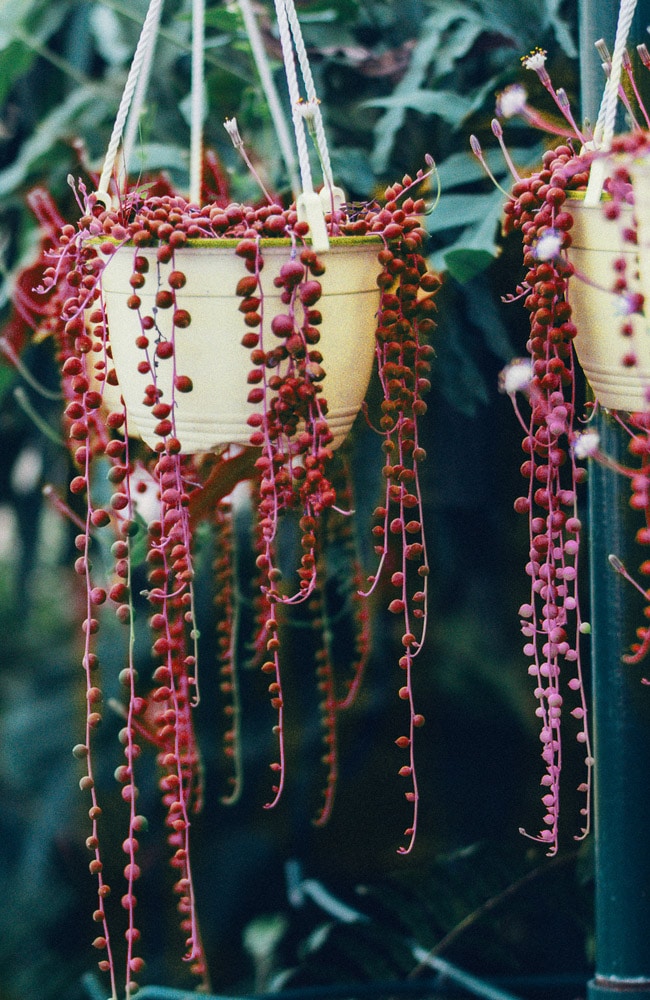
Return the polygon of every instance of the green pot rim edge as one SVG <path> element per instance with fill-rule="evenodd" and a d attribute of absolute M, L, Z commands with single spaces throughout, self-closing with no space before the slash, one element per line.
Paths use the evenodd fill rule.
<path fill-rule="evenodd" d="M 380 234 L 367 234 L 330 237 L 330 247 L 357 246 L 381 247 L 384 242 Z M 210 249 L 222 248 L 227 249 L 235 249 L 242 239 L 227 237 L 229 238 L 212 238 L 190 239 L 176 250 L 205 248 Z M 290 247 L 294 245 L 292 240 L 288 238 L 279 238 L 263 237 L 260 241 L 262 248 L 272 248 Z M 111 237 L 93 237 L 87 242 L 92 245 L 100 245 L 107 242 L 115 244 L 119 248 L 135 248 L 135 244 L 131 242 L 121 242 Z M 142 250 L 156 250 L 158 245 L 154 243 L 141 247 Z M 308 249 L 311 243 L 307 242 L 304 246 Z M 301 243 L 295 246 L 303 246 Z"/>

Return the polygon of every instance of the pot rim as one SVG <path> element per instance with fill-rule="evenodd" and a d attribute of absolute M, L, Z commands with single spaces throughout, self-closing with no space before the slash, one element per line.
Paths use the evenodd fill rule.
<path fill-rule="evenodd" d="M 174 248 L 176 253 L 185 249 L 235 249 L 246 237 L 235 238 L 231 237 L 219 237 L 209 238 L 202 238 L 188 239 L 182 246 Z M 355 246 L 382 247 L 385 242 L 380 232 L 360 235 L 350 235 L 329 237 L 330 248 Z M 293 240 L 288 237 L 277 238 L 271 237 L 262 237 L 259 242 L 261 247 L 269 249 L 298 246 L 310 248 L 311 244 L 309 240 L 301 241 Z M 124 248 L 134 249 L 137 245 L 131 240 L 121 241 L 109 236 L 93 236 L 88 240 L 88 244 L 99 246 L 106 243 L 114 244 L 118 250 Z M 161 242 L 154 237 L 151 243 L 139 247 L 142 251 L 157 249 Z"/>
<path fill-rule="evenodd" d="M 586 194 L 586 188 L 585 190 L 575 191 L 565 191 L 568 200 L 572 201 L 579 204 L 583 204 Z M 607 192 L 602 192 L 598 204 L 589 206 L 586 207 L 591 208 L 595 208 L 599 209 L 602 204 L 606 202 L 611 202 L 612 198 Z"/>

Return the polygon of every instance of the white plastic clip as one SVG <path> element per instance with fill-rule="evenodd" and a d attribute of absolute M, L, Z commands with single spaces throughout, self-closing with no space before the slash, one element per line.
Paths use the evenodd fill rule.
<path fill-rule="evenodd" d="M 329 250 L 329 241 L 325 222 L 323 204 L 319 195 L 312 190 L 299 195 L 296 205 L 298 220 L 308 224 L 313 249 L 317 252 L 325 252 Z"/>
<path fill-rule="evenodd" d="M 592 207 L 598 205 L 601 199 L 602 194 L 605 181 L 607 177 L 608 165 L 606 158 L 597 158 L 592 161 L 590 169 L 590 173 L 585 196 L 584 203 L 586 207 Z"/>
<path fill-rule="evenodd" d="M 324 213 L 336 212 L 340 212 L 342 206 L 346 201 L 346 197 L 344 191 L 339 187 L 333 185 L 329 186 L 325 185 L 321 190 L 319 195 Z"/>

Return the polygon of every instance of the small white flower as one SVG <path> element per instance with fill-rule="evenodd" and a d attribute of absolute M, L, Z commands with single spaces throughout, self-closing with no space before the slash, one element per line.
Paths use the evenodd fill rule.
<path fill-rule="evenodd" d="M 508 119 L 517 115 L 522 115 L 525 113 L 527 101 L 527 93 L 524 87 L 518 84 L 514 84 L 507 87 L 497 96 L 496 107 L 496 112 L 500 117 Z"/>
<path fill-rule="evenodd" d="M 541 261 L 548 261 L 553 260 L 559 256 L 562 245 L 562 234 L 557 230 L 549 227 L 538 240 L 534 249 L 535 257 Z"/>
<path fill-rule="evenodd" d="M 239 132 L 237 119 L 234 117 L 229 119 L 227 117 L 224 122 L 224 126 L 233 143 L 235 148 L 241 148 L 243 145 L 243 140 Z"/>
<path fill-rule="evenodd" d="M 537 72 L 544 69 L 547 56 L 547 52 L 540 48 L 535 48 L 528 56 L 522 57 L 522 66 L 527 69 Z"/>
<path fill-rule="evenodd" d="M 317 117 L 320 113 L 319 107 L 320 102 L 317 98 L 309 100 L 305 100 L 301 97 L 296 104 L 297 114 L 304 120 L 311 135 L 313 135 L 316 127 Z"/>
<path fill-rule="evenodd" d="M 301 117 L 305 118 L 307 120 L 313 120 L 317 113 L 320 103 L 321 102 L 317 99 L 306 100 L 301 97 L 296 104 L 297 110 Z"/>
<path fill-rule="evenodd" d="M 525 392 L 529 389 L 533 374 L 531 360 L 527 358 L 515 358 L 503 369 L 499 375 L 499 387 L 500 391 L 513 397 L 517 392 Z"/>
<path fill-rule="evenodd" d="M 600 445 L 600 437 L 597 431 L 593 430 L 588 430 L 575 435 L 572 445 L 574 456 L 580 460 L 594 456 L 598 452 Z"/>

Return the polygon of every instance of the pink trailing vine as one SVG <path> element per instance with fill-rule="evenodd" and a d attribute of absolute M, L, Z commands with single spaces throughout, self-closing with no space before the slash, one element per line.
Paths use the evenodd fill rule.
<path fill-rule="evenodd" d="M 632 134 L 614 140 L 612 151 L 581 147 L 594 137 L 579 130 L 563 90 L 554 88 L 545 66 L 546 53 L 538 49 L 522 60 L 525 68 L 535 72 L 565 120 L 559 125 L 529 106 L 525 89 L 516 83 L 497 99 L 497 111 L 504 119 L 517 114 L 534 126 L 568 140 L 543 154 L 541 168 L 528 177 L 520 177 L 505 146 L 499 121 L 492 126 L 515 181 L 504 207 L 504 233 L 521 233 L 525 277 L 509 301 L 522 301 L 531 318 L 526 360 L 514 360 L 502 374 L 502 389 L 510 395 L 524 432 L 522 474 L 527 484 L 514 509 L 528 519 L 530 543 L 526 571 L 530 579 L 530 598 L 520 609 L 521 626 L 537 705 L 544 770 L 542 781 L 543 827 L 534 838 L 547 846 L 549 855 L 559 850 L 560 782 L 563 759 L 562 725 L 567 689 L 572 697 L 577 740 L 585 753 L 586 775 L 578 790 L 584 794 L 580 840 L 589 833 L 592 762 L 580 638 L 589 628 L 581 619 L 578 583 L 581 525 L 577 505 L 579 487 L 588 473 L 579 463 L 586 457 L 605 463 L 630 479 L 632 507 L 644 513 L 644 526 L 637 532 L 637 542 L 647 545 L 650 502 L 647 456 L 648 413 L 613 414 L 630 434 L 630 453 L 638 458 L 638 466 L 626 468 L 601 453 L 597 432 L 580 426 L 575 391 L 577 368 L 573 344 L 577 331 L 570 306 L 569 283 L 592 280 L 574 269 L 571 252 L 573 219 L 571 194 L 584 198 L 593 162 L 605 157 L 609 167 L 601 209 L 605 218 L 620 221 L 622 239 L 633 247 L 637 241 L 636 227 L 620 210 L 634 199 L 625 157 L 647 151 L 647 137 L 635 122 Z M 643 296 L 628 287 L 627 259 L 620 257 L 614 264 L 610 290 L 620 303 L 622 345 L 633 332 L 631 317 L 643 309 Z M 638 663 L 650 648 L 650 629 L 641 627 L 626 663 Z M 647 596 L 647 592 L 631 578 L 614 553 L 611 565 Z M 632 368 L 638 363 L 633 349 L 623 354 L 623 365 Z M 478 139 L 472 136 L 472 151 L 486 167 Z M 519 407 L 518 396 L 525 396 L 531 409 L 527 417 Z M 630 57 L 623 59 L 624 71 L 631 74 Z M 650 571 L 650 562 L 643 561 L 641 573 Z"/>

